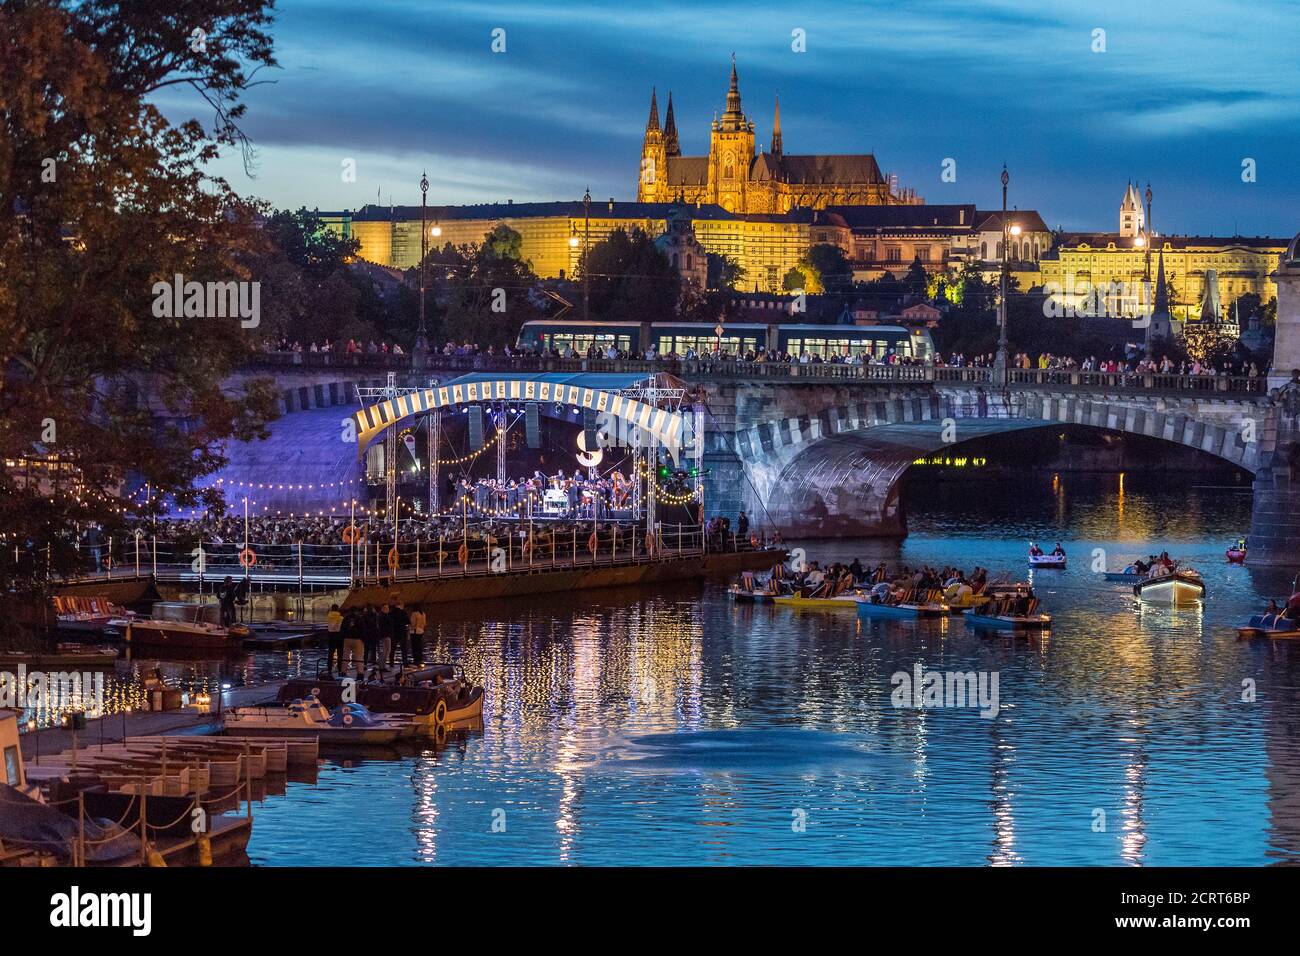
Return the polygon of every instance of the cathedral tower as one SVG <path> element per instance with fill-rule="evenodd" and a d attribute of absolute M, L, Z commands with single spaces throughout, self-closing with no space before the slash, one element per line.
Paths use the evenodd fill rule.
<path fill-rule="evenodd" d="M 669 91 L 668 101 L 665 118 L 664 135 L 665 152 L 668 157 L 675 157 L 681 155 L 678 133 L 675 118 L 671 91 Z"/>
<path fill-rule="evenodd" d="M 1127 185 L 1124 198 L 1120 208 L 1120 236 L 1124 238 L 1135 238 L 1143 231 L 1145 224 L 1145 218 L 1140 197 L 1135 185 L 1131 182 Z"/>
<path fill-rule="evenodd" d="M 641 164 L 637 195 L 637 202 L 658 202 L 667 199 L 667 155 L 664 132 L 660 129 L 656 93 L 653 88 L 649 115 L 643 141 Z M 669 116 L 672 123 L 671 105 Z M 675 141 L 675 123 L 673 129 Z"/>
<path fill-rule="evenodd" d="M 751 165 L 754 157 L 754 126 L 742 111 L 734 53 L 725 113 L 712 125 L 709 160 L 709 180 L 713 187 L 712 200 L 730 211 L 745 211 L 747 207 L 746 198 Z"/>

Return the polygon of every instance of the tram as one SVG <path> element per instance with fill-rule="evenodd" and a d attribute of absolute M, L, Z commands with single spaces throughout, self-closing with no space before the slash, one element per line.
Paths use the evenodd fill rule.
<path fill-rule="evenodd" d="M 902 360 L 924 361 L 933 357 L 934 347 L 928 329 L 885 325 L 724 323 L 721 337 L 709 323 L 565 321 L 534 320 L 524 323 L 516 343 L 520 349 L 566 352 L 570 348 L 582 356 L 591 348 L 641 353 L 652 348 L 661 356 L 711 353 L 717 348 L 732 355 L 771 350 L 828 361 L 834 357 L 871 358 L 881 362 L 893 354 Z"/>

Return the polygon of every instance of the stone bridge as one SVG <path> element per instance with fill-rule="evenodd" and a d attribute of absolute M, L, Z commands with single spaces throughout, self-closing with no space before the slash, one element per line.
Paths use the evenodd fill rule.
<path fill-rule="evenodd" d="M 898 480 L 917 458 L 948 448 L 959 454 L 962 443 L 992 434 L 1072 424 L 1160 439 L 1194 448 L 1254 473 L 1273 450 L 1276 438 L 1274 404 L 1268 396 L 1246 390 L 1156 388 L 1137 377 L 1114 375 L 1109 382 L 1080 383 L 1065 373 L 1046 373 L 998 387 L 988 383 L 935 382 L 867 385 L 733 385 L 711 391 L 708 406 L 712 424 L 705 453 L 713 488 L 710 509 L 728 513 L 743 509 L 799 536 L 898 535 L 906 533 L 898 497 Z"/>
<path fill-rule="evenodd" d="M 1279 392 L 1261 379 L 1220 376 L 1179 376 L 1014 369 L 1000 375 L 991 370 L 912 366 L 807 365 L 693 361 L 644 363 L 544 358 L 268 355 L 240 374 L 248 377 L 272 375 L 280 388 L 283 420 L 274 427 L 272 441 L 233 454 L 231 472 L 278 469 L 287 490 L 284 510 L 293 510 L 294 481 L 315 481 L 340 488 L 358 479 L 352 449 L 339 446 L 339 427 L 355 407 L 356 385 L 382 385 L 391 369 L 400 385 L 423 385 L 474 370 L 668 372 L 703 390 L 706 415 L 707 506 L 710 513 L 736 515 L 740 509 L 793 535 L 822 536 L 906 533 L 898 498 L 899 479 L 916 458 L 991 434 L 1071 424 L 1150 437 L 1194 448 L 1257 474 L 1257 519 L 1254 539 L 1261 553 L 1300 536 L 1287 469 L 1298 428 Z"/>

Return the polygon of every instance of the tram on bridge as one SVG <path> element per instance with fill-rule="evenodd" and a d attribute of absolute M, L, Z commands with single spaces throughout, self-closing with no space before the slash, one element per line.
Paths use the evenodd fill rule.
<path fill-rule="evenodd" d="M 652 348 L 661 355 L 705 355 L 717 351 L 734 355 L 769 350 L 819 358 L 824 361 L 834 357 L 869 358 L 882 361 L 893 355 L 902 360 L 926 361 L 934 356 L 934 345 L 928 329 L 888 325 L 724 323 L 720 335 L 716 326 L 705 323 L 564 321 L 535 320 L 524 323 L 516 343 L 523 350 L 572 350 L 581 355 L 591 348 L 643 353 Z"/>

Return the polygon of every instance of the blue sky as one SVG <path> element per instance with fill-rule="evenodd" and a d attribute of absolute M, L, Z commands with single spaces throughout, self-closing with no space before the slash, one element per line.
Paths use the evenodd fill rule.
<path fill-rule="evenodd" d="M 1154 226 L 1161 232 L 1292 236 L 1300 227 L 1300 5 L 1293 0 L 1142 2 L 1107 0 L 905 0 L 800 4 L 752 2 L 543 3 L 280 0 L 274 33 L 281 69 L 250 95 L 246 128 L 259 151 L 253 179 L 231 155 L 217 169 L 239 190 L 287 207 L 352 208 L 377 200 L 416 204 L 421 169 L 428 169 L 431 204 L 579 198 L 588 184 L 597 198 L 632 199 L 650 90 L 658 86 L 661 112 L 672 89 L 685 154 L 704 153 L 713 112 L 723 107 L 731 52 L 737 54 L 743 102 L 765 144 L 771 136 L 773 96 L 780 91 L 785 152 L 874 152 L 881 166 L 932 202 L 998 203 L 1000 164 L 1011 167 L 1011 203 L 1071 229 L 1114 229 L 1126 180 L 1150 181 L 1155 195 Z M 163 103 L 173 118 L 202 112 L 192 101 Z M 941 182 L 941 165 L 948 156 L 957 161 L 957 182 Z M 344 159 L 356 160 L 356 183 L 344 183 L 339 173 Z M 505 29 L 506 53 L 489 49 L 495 28 Z M 1256 162 L 1257 182 L 1242 182 L 1242 161 Z M 806 53 L 791 51 L 794 29 L 806 32 Z M 1105 30 L 1105 52 L 1093 52 L 1093 30 Z"/>

